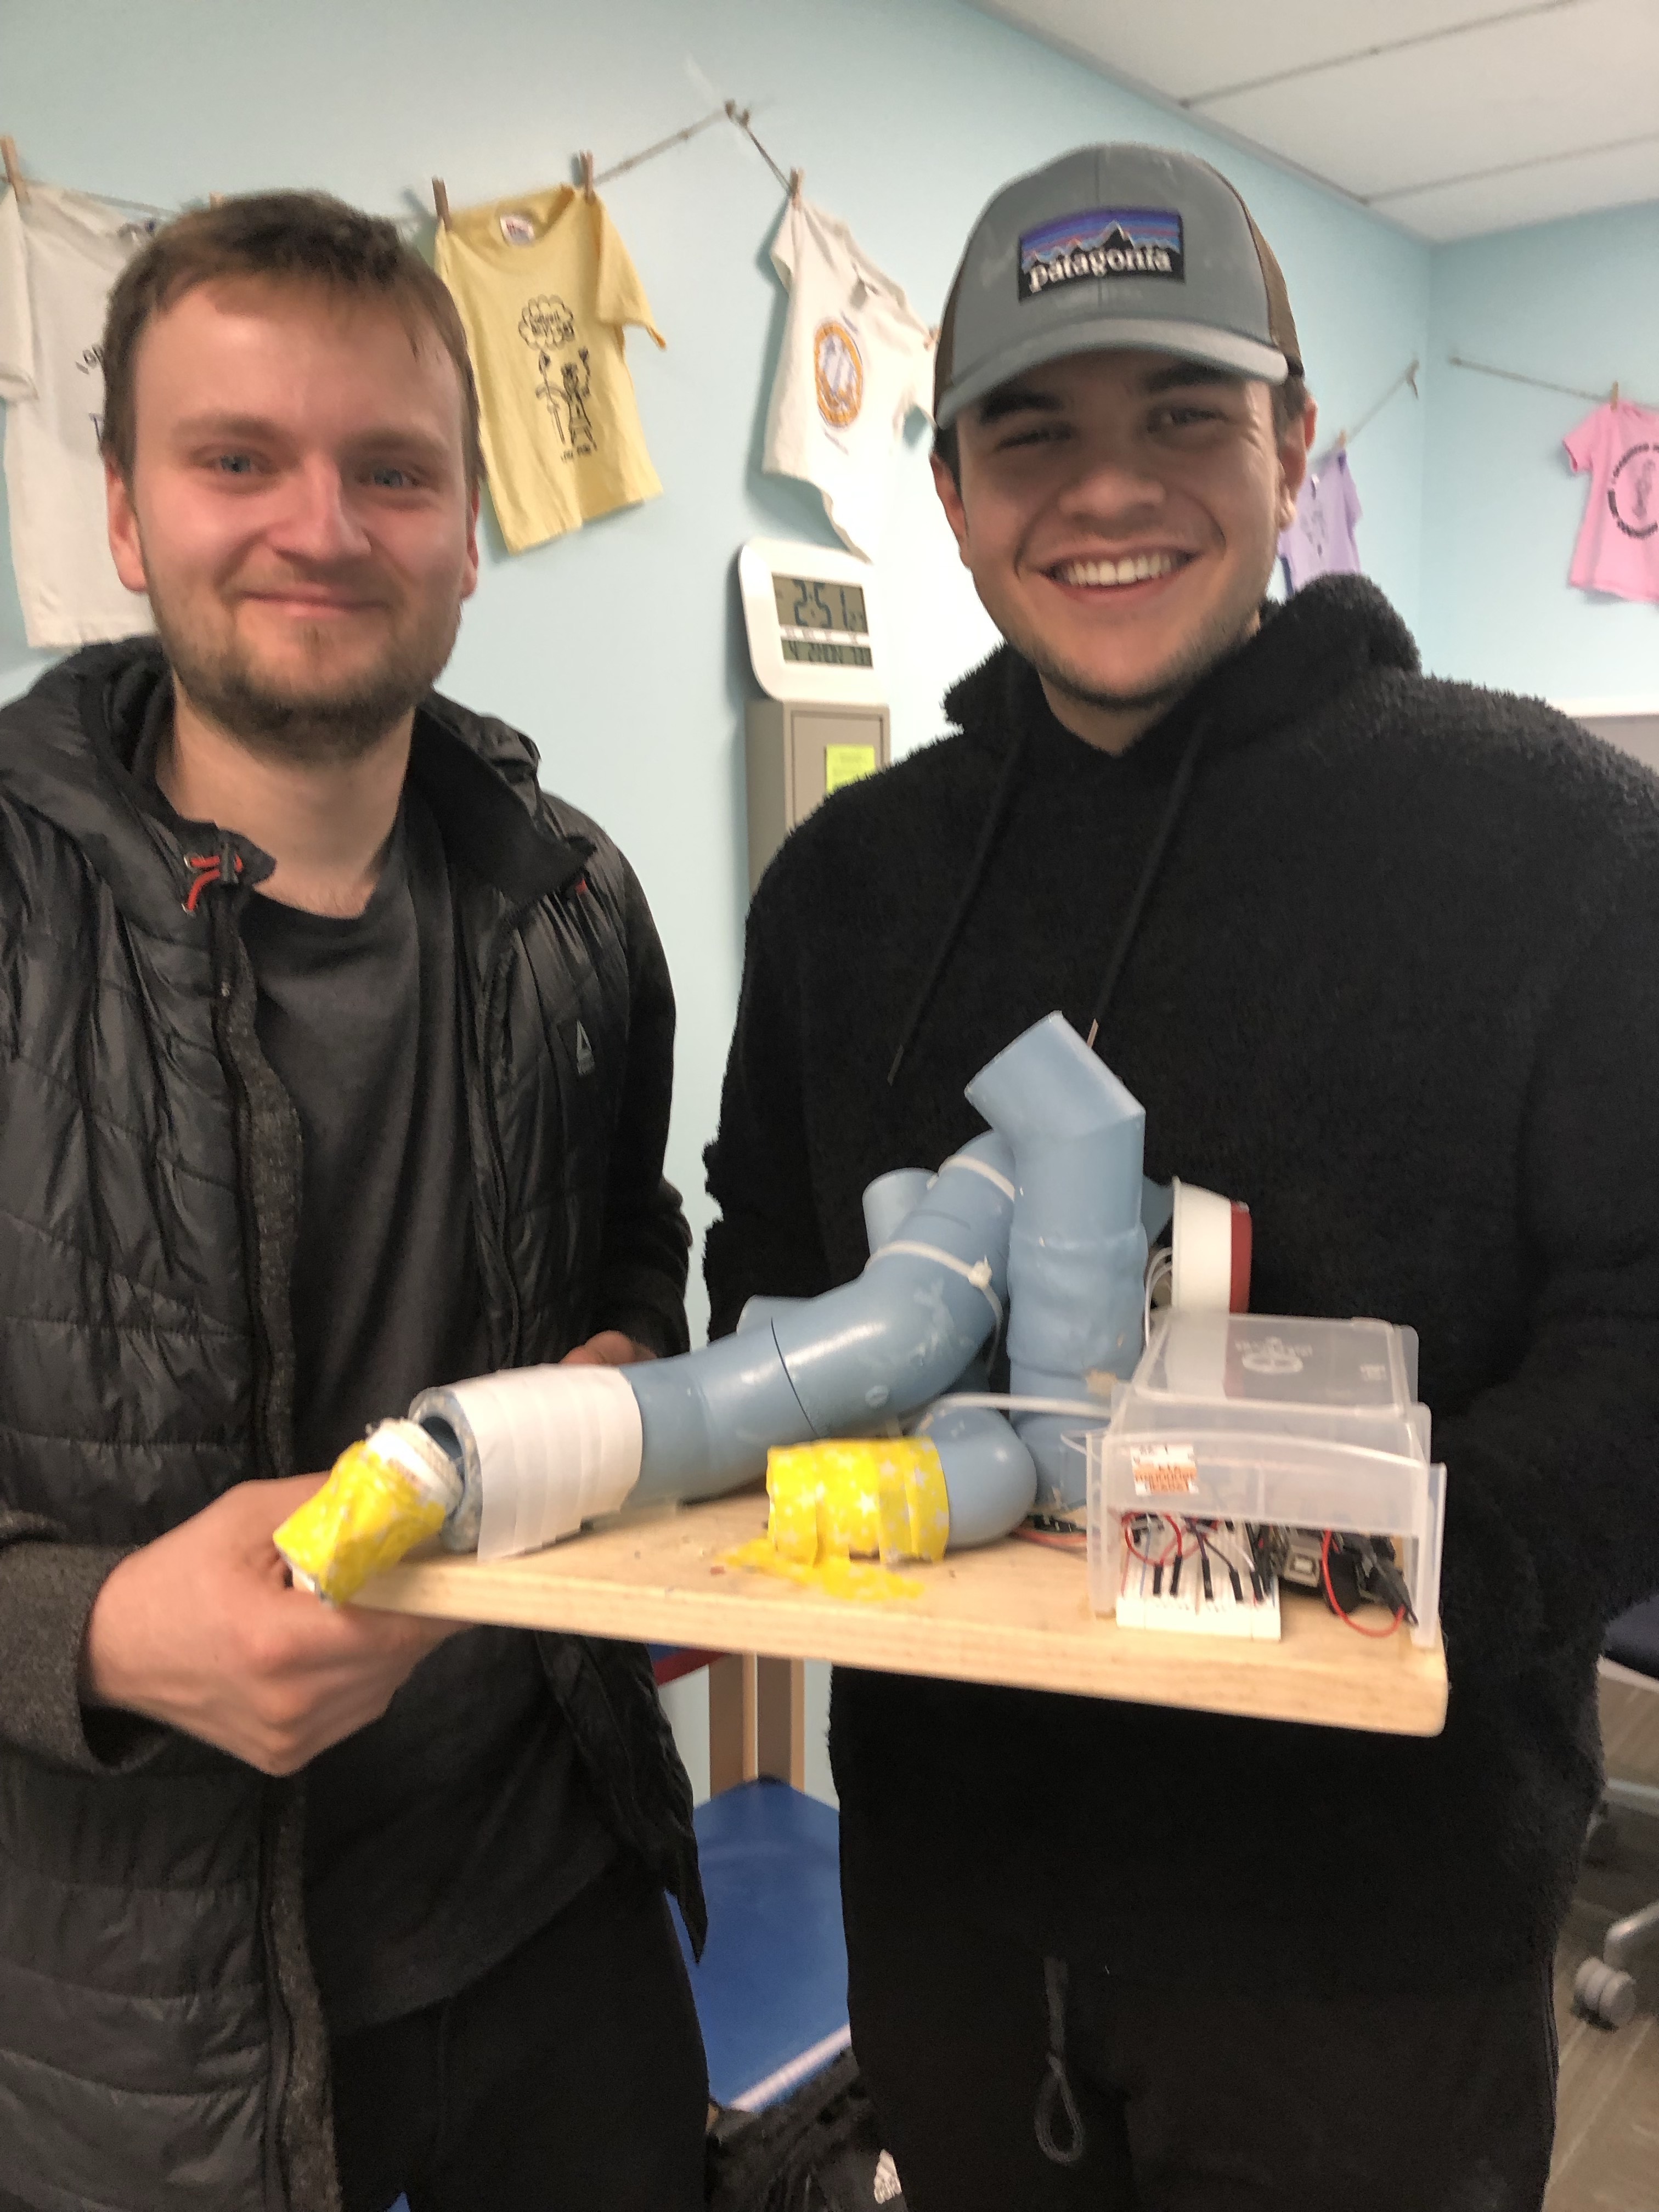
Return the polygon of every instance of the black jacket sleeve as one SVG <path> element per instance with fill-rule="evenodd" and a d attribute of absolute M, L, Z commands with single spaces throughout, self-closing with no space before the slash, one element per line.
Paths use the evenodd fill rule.
<path fill-rule="evenodd" d="M 12 1747 L 57 1765 L 88 1773 L 120 1774 L 144 1764 L 161 1749 L 167 1732 L 131 1715 L 87 1711 L 80 1701 L 80 1657 L 92 1609 L 104 1581 L 125 1553 L 121 1549 L 63 1541 L 60 1530 L 33 1516 L 0 1510 L 0 1680 L 7 1686 L 0 1704 L 0 1737 Z"/>
<path fill-rule="evenodd" d="M 1659 1178 L 1654 1156 L 1659 1125 L 1659 854 L 1643 854 L 1613 898 L 1611 911 L 1567 971 L 1545 1023 L 1528 1107 L 1522 1174 L 1525 1228 L 1538 1256 L 1540 1283 L 1525 1349 L 1511 1373 L 1435 1431 L 1435 1450 L 1447 1463 L 1447 1514 L 1442 1610 L 1452 1678 L 1515 1674 L 1548 1653 L 1599 1640 L 1601 1625 L 1659 1588 Z"/>
<path fill-rule="evenodd" d="M 813 1191 L 808 1156 L 798 1028 L 800 993 L 792 986 L 787 949 L 789 939 L 774 872 L 750 907 L 738 1018 L 724 1080 L 719 1132 L 705 1153 L 708 1191 L 721 1210 L 705 1242 L 705 1274 L 711 1304 L 710 1336 L 729 1334 L 750 1295 L 812 1297 L 832 1286 Z"/>
<path fill-rule="evenodd" d="M 642 888 L 624 860 L 624 915 L 629 997 L 628 1062 L 611 1143 L 594 1328 L 617 1328 L 659 1354 L 680 1353 L 690 1346 L 684 1302 L 691 1240 L 679 1193 L 663 1174 L 672 1101 L 676 1009 L 666 959 Z"/>

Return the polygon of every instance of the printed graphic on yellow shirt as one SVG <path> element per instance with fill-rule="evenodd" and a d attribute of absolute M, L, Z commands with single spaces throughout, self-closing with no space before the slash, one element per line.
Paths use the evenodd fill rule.
<path fill-rule="evenodd" d="M 537 396 L 544 400 L 566 462 L 596 451 L 592 422 L 586 404 L 592 390 L 592 371 L 588 349 L 579 345 L 574 361 L 561 358 L 559 349 L 575 343 L 575 325 L 566 302 L 556 295 L 541 295 L 527 302 L 519 323 L 520 335 L 534 351 L 540 378 L 535 387 Z"/>
<path fill-rule="evenodd" d="M 525 198 L 459 213 L 437 236 L 437 266 L 461 311 L 478 383 L 485 464 L 492 498 L 507 544 L 515 553 L 580 526 L 583 521 L 658 495 L 662 488 L 647 452 L 625 352 L 625 327 L 635 324 L 662 345 L 636 272 L 601 202 L 562 186 Z"/>

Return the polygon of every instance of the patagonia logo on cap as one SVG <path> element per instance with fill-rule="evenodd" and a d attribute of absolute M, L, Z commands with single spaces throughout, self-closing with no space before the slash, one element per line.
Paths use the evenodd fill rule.
<path fill-rule="evenodd" d="M 1184 281 L 1182 222 L 1177 211 L 1116 208 L 1085 211 L 1059 217 L 1019 237 L 1018 296 L 1024 301 L 1064 284 L 1081 281 L 1134 276 Z"/>

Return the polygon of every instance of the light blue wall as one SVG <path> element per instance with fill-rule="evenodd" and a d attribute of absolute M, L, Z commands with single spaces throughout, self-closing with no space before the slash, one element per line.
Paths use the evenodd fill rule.
<path fill-rule="evenodd" d="M 1420 643 L 1436 672 L 1559 699 L 1659 696 L 1659 608 L 1571 589 L 1566 580 L 1590 480 L 1571 473 L 1560 442 L 1596 403 L 1462 370 L 1446 361 L 1449 352 L 1605 395 L 1617 379 L 1626 396 L 1659 408 L 1659 204 L 1650 204 L 1444 247 L 1432 257 L 1431 378 L 1426 389 L 1428 441 Z"/>
<path fill-rule="evenodd" d="M 1123 135 L 1207 151 L 1240 184 L 1285 266 L 1312 376 L 1332 424 L 1354 418 L 1428 338 L 1429 252 L 1327 193 L 1224 147 L 1006 27 L 945 0 L 287 0 L 280 8 L 235 0 L 0 0 L 1 120 L 40 177 L 164 204 L 266 185 L 319 185 L 386 213 L 429 206 L 425 179 L 440 171 L 457 206 L 564 178 L 574 149 L 592 147 L 602 167 L 705 112 L 711 86 L 753 105 L 757 131 L 934 317 L 969 222 L 996 185 L 1074 143 Z M 817 495 L 757 473 L 759 432 L 781 323 L 781 295 L 765 258 L 781 194 L 759 155 L 725 124 L 606 189 L 670 348 L 630 347 L 645 425 L 665 497 L 514 560 L 495 538 L 447 682 L 455 693 L 528 729 L 543 746 L 546 781 L 604 820 L 639 866 L 669 950 L 683 1017 L 671 1166 L 700 1231 L 706 1217 L 698 1150 L 712 1132 L 738 981 L 744 904 L 741 705 L 750 689 L 731 573 L 736 547 L 757 531 L 830 540 Z M 955 561 L 915 431 L 896 466 L 883 567 L 892 611 L 894 742 L 902 750 L 938 732 L 942 689 L 986 648 L 989 631 Z M 1362 452 L 1366 562 L 1410 620 L 1417 615 L 1421 548 L 1422 410 L 1403 395 L 1367 434 Z M 21 690 L 45 659 L 26 651 L 9 573 L 0 567 L 0 697 Z"/>

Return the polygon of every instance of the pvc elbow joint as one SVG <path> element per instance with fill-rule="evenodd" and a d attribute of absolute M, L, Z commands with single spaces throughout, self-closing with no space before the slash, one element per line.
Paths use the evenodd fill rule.
<path fill-rule="evenodd" d="M 972 1079 L 967 1097 L 1013 1147 L 1017 1194 L 1008 1268 L 1012 1310 L 1008 1341 L 1012 1395 L 1082 1401 L 1100 1373 L 1127 1376 L 1142 1351 L 1146 1237 L 1142 1219 L 1145 1110 L 1057 1012 L 1026 1031 Z M 1017 1412 L 1014 1425 L 1036 1461 L 1042 1498 L 1072 1506 L 1081 1502 L 1086 1485 L 1085 1461 L 1073 1436 L 1078 1422 L 1061 1415 Z"/>

